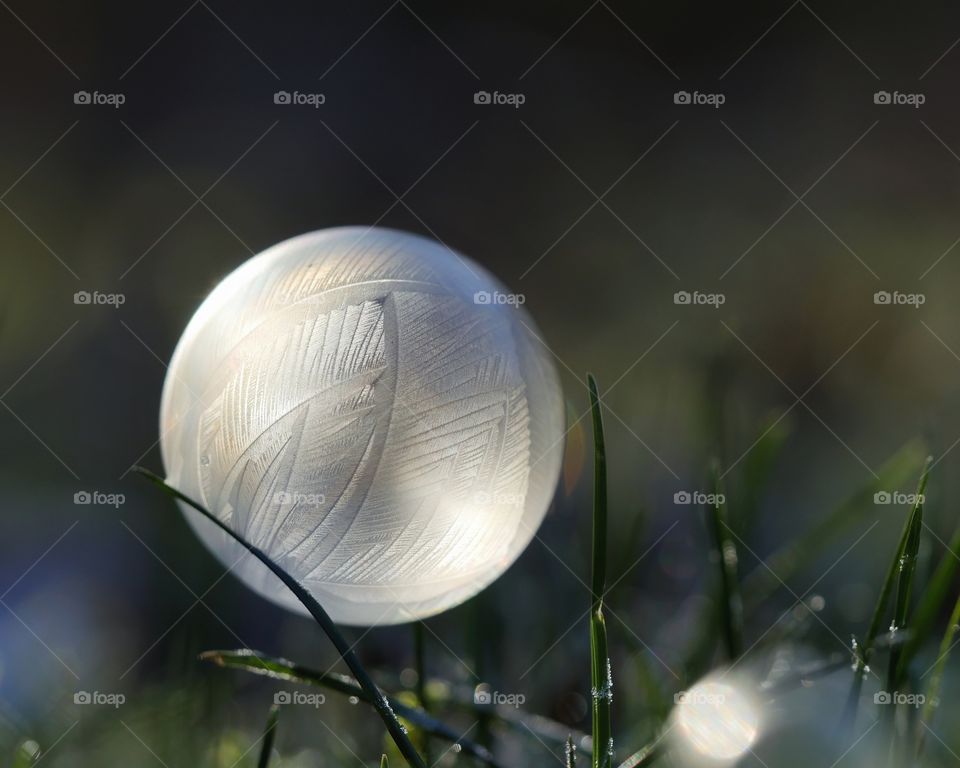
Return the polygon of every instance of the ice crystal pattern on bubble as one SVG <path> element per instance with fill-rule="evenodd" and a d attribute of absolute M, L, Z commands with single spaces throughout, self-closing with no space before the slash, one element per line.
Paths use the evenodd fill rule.
<path fill-rule="evenodd" d="M 268 553 L 346 621 L 365 623 L 407 619 L 461 601 L 496 577 L 529 541 L 544 513 L 558 471 L 561 422 L 559 391 L 546 351 L 531 338 L 520 307 L 477 305 L 473 292 L 497 286 L 492 279 L 469 268 L 437 243 L 393 232 L 344 229 L 317 233 L 284 243 L 251 260 L 225 280 L 198 311 L 176 353 L 164 393 L 164 456 L 170 478 L 252 543 Z M 241 566 L 238 574 L 270 597 L 284 601 Z"/>

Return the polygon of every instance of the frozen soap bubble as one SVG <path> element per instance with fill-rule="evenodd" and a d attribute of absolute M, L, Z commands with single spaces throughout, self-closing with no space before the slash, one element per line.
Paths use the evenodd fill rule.
<path fill-rule="evenodd" d="M 307 234 L 279 244 L 250 259 L 224 279 L 198 308 L 177 346 L 165 380 L 161 411 L 161 447 L 169 484 L 200 503 L 249 542 L 266 552 L 316 597 L 336 622 L 357 625 L 400 623 L 436 614 L 469 599 L 502 574 L 527 546 L 544 517 L 558 479 L 563 443 L 562 398 L 555 370 L 521 301 L 480 267 L 432 240 L 387 229 L 337 228 Z M 258 561 L 192 508 L 181 505 L 195 532 L 231 571 L 262 596 L 294 610 L 306 612 L 292 594 Z"/>

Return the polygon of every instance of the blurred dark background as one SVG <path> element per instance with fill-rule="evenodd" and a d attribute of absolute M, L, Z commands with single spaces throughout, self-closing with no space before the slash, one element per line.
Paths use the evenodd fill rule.
<path fill-rule="evenodd" d="M 609 627 L 621 685 L 616 705 L 624 733 L 639 704 L 631 701 L 631 660 L 640 657 L 668 691 L 709 589 L 706 539 L 698 509 L 673 504 L 676 491 L 706 489 L 708 461 L 716 457 L 734 494 L 753 445 L 774 422 L 784 445 L 761 493 L 734 496 L 756 505 L 746 542 L 762 558 L 865 483 L 902 444 L 920 437 L 939 462 L 930 489 L 929 527 L 944 541 L 954 530 L 960 409 L 960 120 L 955 83 L 960 71 L 960 9 L 950 4 L 670 3 L 585 2 L 450 4 L 422 2 L 295 3 L 52 4 L 0 2 L 0 452 L 0 755 L 30 737 L 46 748 L 63 736 L 48 764 L 95 764 L 94 754 L 149 762 L 141 740 L 171 765 L 188 744 L 198 764 L 231 766 L 257 734 L 276 684 L 199 664 L 199 650 L 246 645 L 327 669 L 336 656 L 312 623 L 273 607 L 242 587 L 202 548 L 171 503 L 128 470 L 138 463 L 160 472 L 158 409 L 166 362 L 193 311 L 220 278 L 258 251 L 295 234 L 331 226 L 378 223 L 434 237 L 476 259 L 522 295 L 557 360 L 569 411 L 568 456 L 555 506 L 522 560 L 477 600 L 427 622 L 431 674 L 525 694 L 529 708 L 589 731 L 588 589 L 591 441 L 583 374 L 594 371 L 605 394 L 612 504 L 612 565 Z M 880 506 L 879 525 L 816 587 L 827 601 L 809 642 L 830 651 L 864 624 L 902 517 Z M 291 766 L 341 749 L 330 733 L 310 726 L 309 712 L 293 716 L 279 743 Z M 343 706 L 324 713 L 353 751 L 368 761 L 380 754 L 379 725 L 372 713 Z M 371 630 L 359 647 L 373 668 L 398 671 L 413 662 L 409 627 Z M 125 710 L 97 715 L 68 707 L 76 690 L 125 692 Z M 749 635 L 754 640 L 795 598 L 784 588 Z M 721 107 L 675 103 L 679 91 L 724 95 Z M 522 106 L 474 103 L 477 91 L 524 95 Z M 321 106 L 274 103 L 278 91 L 324 95 Z M 82 491 L 125 495 L 121 506 L 73 503 Z M 676 304 L 677 291 L 722 295 L 721 306 Z M 923 306 L 876 304 L 877 291 L 922 296 Z M 123 296 L 121 306 L 75 304 L 81 291 Z M 923 105 L 874 103 L 878 92 L 923 95 Z M 122 95 L 123 105 L 76 103 L 78 92 Z M 851 547 L 866 523 L 824 553 L 823 568 Z M 822 567 L 790 580 L 797 596 L 816 580 Z M 756 557 L 741 550 L 741 570 L 757 568 Z"/>

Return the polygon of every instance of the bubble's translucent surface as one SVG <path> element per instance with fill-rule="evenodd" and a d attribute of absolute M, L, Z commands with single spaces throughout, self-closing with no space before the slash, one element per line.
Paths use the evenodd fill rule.
<path fill-rule="evenodd" d="M 759 722 L 756 706 L 746 694 L 734 685 L 705 680 L 700 682 L 680 696 L 672 715 L 673 722 L 677 727 L 680 745 L 687 753 L 684 758 L 707 758 L 712 762 L 731 762 L 737 760 L 751 748 L 758 736 Z M 703 764 L 699 760 L 682 759 L 683 764 Z"/>
<path fill-rule="evenodd" d="M 161 413 L 162 452 L 169 483 L 200 503 L 283 566 L 312 592 L 337 622 L 364 625 L 404 622 L 438 613 L 473 596 L 504 572 L 528 544 L 545 515 L 558 478 L 563 442 L 562 399 L 552 362 L 525 310 L 484 269 L 431 240 L 391 230 L 341 227 L 290 239 L 250 259 L 222 281 L 198 309 L 179 342 L 165 380 Z M 263 596 L 301 612 L 299 603 L 268 570 L 193 509 L 183 510 L 198 535 L 232 572 Z"/>

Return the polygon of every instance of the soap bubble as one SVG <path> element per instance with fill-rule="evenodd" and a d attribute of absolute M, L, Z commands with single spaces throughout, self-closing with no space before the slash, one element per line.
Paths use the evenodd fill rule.
<path fill-rule="evenodd" d="M 482 268 L 434 241 L 386 229 L 336 228 L 296 237 L 256 255 L 225 278 L 199 307 L 179 342 L 165 380 L 161 411 L 161 447 L 169 484 L 200 503 L 246 540 L 264 551 L 314 595 L 336 622 L 359 625 L 400 623 L 432 615 L 465 601 L 500 576 L 528 545 L 544 516 L 558 481 L 563 441 L 562 395 L 551 359 L 518 295 L 509 293 Z M 231 571 L 258 593 L 295 611 L 306 612 L 290 592 L 263 565 L 192 508 L 180 504 L 196 533 Z"/>

